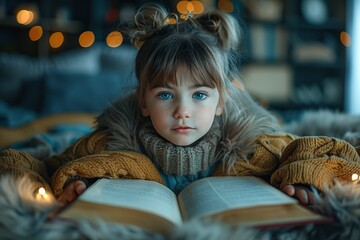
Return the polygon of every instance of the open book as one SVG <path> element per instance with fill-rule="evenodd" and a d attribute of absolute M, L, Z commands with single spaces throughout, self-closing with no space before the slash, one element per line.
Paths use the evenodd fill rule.
<path fill-rule="evenodd" d="M 326 218 L 300 205 L 297 200 L 288 196 L 259 178 L 248 176 L 244 177 L 207 177 L 192 183 L 182 190 L 177 196 L 165 186 L 151 181 L 131 179 L 100 179 L 90 187 L 74 202 L 59 214 L 61 218 L 87 218 L 92 219 L 100 217 L 108 221 L 117 222 L 139 226 L 147 230 L 158 232 L 165 234 L 173 227 L 189 219 L 210 217 L 228 223 L 240 223 L 260 227 L 285 226 L 307 223 L 323 222 Z"/>

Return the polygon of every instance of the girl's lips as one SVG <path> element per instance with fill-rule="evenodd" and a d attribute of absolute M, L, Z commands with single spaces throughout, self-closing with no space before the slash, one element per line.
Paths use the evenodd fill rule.
<path fill-rule="evenodd" d="M 180 127 L 176 127 L 171 130 L 178 132 L 179 133 L 187 133 L 193 130 L 193 128 L 186 126 L 182 126 Z"/>

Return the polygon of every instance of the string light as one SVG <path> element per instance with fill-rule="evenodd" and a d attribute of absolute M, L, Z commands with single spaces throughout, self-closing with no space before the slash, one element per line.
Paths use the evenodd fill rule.
<path fill-rule="evenodd" d="M 176 5 L 177 11 L 181 14 L 186 15 L 190 13 L 197 14 L 201 14 L 204 10 L 204 6 L 202 2 L 200 1 L 180 1 L 179 3 L 178 1 L 177 7 Z"/>
<path fill-rule="evenodd" d="M 177 11 L 182 14 L 186 14 L 188 13 L 187 8 L 187 4 L 188 6 L 189 1 L 179 1 L 177 5 Z"/>
<path fill-rule="evenodd" d="M 82 33 L 79 37 L 79 43 L 81 47 L 86 48 L 92 46 L 95 41 L 95 36 L 93 32 L 91 31 L 86 31 Z"/>
<path fill-rule="evenodd" d="M 41 38 L 43 34 L 43 30 L 41 26 L 33 26 L 29 31 L 29 38 L 33 41 L 37 41 Z"/>
<path fill-rule="evenodd" d="M 355 173 L 351 175 L 353 176 L 351 178 L 353 182 L 354 182 L 358 180 L 359 180 L 359 175 Z"/>
<path fill-rule="evenodd" d="M 64 41 L 64 37 L 63 33 L 59 32 L 56 32 L 52 34 L 51 35 L 49 39 L 49 43 L 52 48 L 58 48 L 62 45 Z"/>
<path fill-rule="evenodd" d="M 109 33 L 106 39 L 106 42 L 108 46 L 113 48 L 117 47 L 121 45 L 123 41 L 123 37 L 121 33 L 118 31 L 114 31 Z"/>
<path fill-rule="evenodd" d="M 201 14 L 204 10 L 204 6 L 202 2 L 200 1 L 193 1 L 190 3 L 194 6 L 193 7 L 194 14 Z"/>
<path fill-rule="evenodd" d="M 41 187 L 38 189 L 38 193 L 36 195 L 36 200 L 41 201 L 43 201 L 50 202 L 51 200 L 50 196 L 47 194 L 45 188 Z"/>
<path fill-rule="evenodd" d="M 43 196 L 46 194 L 46 190 L 42 187 L 40 189 L 39 187 L 38 193 Z"/>
<path fill-rule="evenodd" d="M 222 11 L 229 13 L 233 12 L 234 11 L 234 7 L 232 1 L 230 0 L 219 0 L 218 3 L 218 8 Z"/>
<path fill-rule="evenodd" d="M 176 18 L 172 17 L 170 17 L 167 19 L 167 23 L 170 24 L 176 24 L 177 22 Z"/>
<path fill-rule="evenodd" d="M 21 10 L 17 13 L 16 17 L 17 21 L 19 24 L 28 25 L 34 20 L 34 13 L 31 11 L 23 9 L 24 10 Z"/>
<path fill-rule="evenodd" d="M 351 37 L 347 32 L 342 31 L 340 34 L 340 40 L 342 44 L 346 47 L 349 47 L 350 46 L 352 42 Z"/>
<path fill-rule="evenodd" d="M 183 16 L 187 16 L 196 14 L 200 14 L 204 12 L 205 7 L 203 2 L 198 0 L 188 1 L 182 1 L 177 2 L 176 8 L 179 13 Z M 34 22 L 38 18 L 37 9 L 32 10 L 32 7 L 26 7 L 27 9 L 24 8 L 19 10 L 16 15 L 17 23 L 24 25 L 28 25 Z M 94 44 L 95 40 L 95 34 L 91 31 L 83 31 L 79 36 L 78 41 L 80 46 L 84 48 L 90 47 Z M 122 34 L 118 31 L 113 31 L 108 34 L 105 41 L 108 46 L 114 48 L 119 46 L 123 43 L 123 38 Z M 55 32 L 50 35 L 49 40 L 49 45 L 53 48 L 58 48 L 62 46 L 64 42 L 65 38 L 63 32 Z M 39 25 L 37 25 L 32 27 L 29 31 L 29 37 L 31 41 L 37 41 L 42 38 L 44 29 Z M 233 5 L 231 0 L 218 0 L 218 8 L 223 11 L 229 12 L 233 11 Z M 169 24 L 174 24 L 178 21 L 174 18 L 169 18 L 168 21 Z M 341 36 L 341 40 L 346 46 L 345 39 L 343 32 Z M 348 42 L 352 43 L 351 42 L 351 38 Z"/>

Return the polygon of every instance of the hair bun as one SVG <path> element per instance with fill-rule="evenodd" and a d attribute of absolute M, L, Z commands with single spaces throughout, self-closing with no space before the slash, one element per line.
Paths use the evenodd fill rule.
<path fill-rule="evenodd" d="M 161 27 L 166 24 L 167 18 L 169 14 L 167 10 L 163 7 L 159 5 L 155 4 L 144 4 L 138 11 L 135 16 L 134 25 L 134 29 L 131 36 L 136 47 L 140 47 L 145 40 L 157 29 Z"/>
<path fill-rule="evenodd" d="M 223 48 L 227 50 L 234 49 L 238 48 L 241 41 L 241 35 L 240 28 L 239 24 L 236 19 L 231 16 L 220 11 L 213 11 L 208 13 L 203 14 L 196 17 L 196 20 L 204 29 L 213 34 L 218 38 L 220 44 Z"/>

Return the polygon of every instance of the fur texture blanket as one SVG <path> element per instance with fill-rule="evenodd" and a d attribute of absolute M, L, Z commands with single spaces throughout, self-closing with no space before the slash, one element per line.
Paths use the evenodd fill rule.
<path fill-rule="evenodd" d="M 349 115 L 344 113 L 327 110 L 323 110 L 315 111 L 306 111 L 302 114 L 301 118 L 287 124 L 283 125 L 282 130 L 286 132 L 301 136 L 326 136 L 333 137 L 345 140 L 350 143 L 354 146 L 360 146 L 360 116 Z"/>
<path fill-rule="evenodd" d="M 331 223 L 314 225 L 310 224 L 299 227 L 264 230 L 254 229 L 239 225 L 234 228 L 214 222 L 205 222 L 198 220 L 194 220 L 176 228 L 170 238 L 144 231 L 136 227 L 117 224 L 107 223 L 99 219 L 93 219 L 93 221 L 83 220 L 68 221 L 50 220 L 48 218 L 56 208 L 56 201 L 38 201 L 34 195 L 34 187 L 27 178 L 23 178 L 15 180 L 9 176 L 2 176 L 0 180 L 0 239 L 70 239 L 139 239 L 192 239 L 208 240 L 229 239 L 259 239 L 263 240 L 278 239 L 305 239 L 360 239 L 360 184 L 351 184 L 343 185 L 339 183 L 321 195 L 316 193 L 317 204 L 314 206 L 314 210 L 329 216 L 333 216 L 335 220 Z"/>

